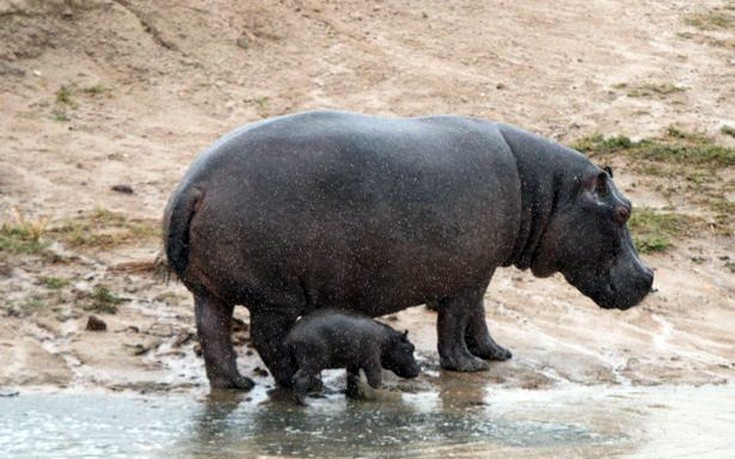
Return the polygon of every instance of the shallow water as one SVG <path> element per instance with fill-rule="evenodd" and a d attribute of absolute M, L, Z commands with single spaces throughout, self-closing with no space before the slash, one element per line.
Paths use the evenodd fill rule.
<path fill-rule="evenodd" d="M 184 457 L 201 458 L 224 457 L 489 457 L 587 457 L 594 456 L 667 457 L 731 457 L 735 452 L 735 386 L 633 388 L 617 386 L 569 386 L 548 390 L 531 390 L 488 388 L 483 385 L 451 384 L 432 390 L 409 394 L 392 392 L 376 401 L 348 402 L 339 392 L 310 401 L 308 408 L 295 406 L 288 391 L 262 389 L 249 394 L 222 393 L 215 395 L 172 394 L 143 396 L 126 393 L 22 392 L 17 396 L 0 398 L 0 448 L 3 457 L 23 458 L 84 457 Z"/>

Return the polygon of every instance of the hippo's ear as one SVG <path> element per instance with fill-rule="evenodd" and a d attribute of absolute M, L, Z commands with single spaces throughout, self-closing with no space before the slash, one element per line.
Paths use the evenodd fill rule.
<path fill-rule="evenodd" d="M 407 339 L 408 331 L 407 329 L 403 331 L 402 337 L 403 339 Z"/>
<path fill-rule="evenodd" d="M 604 165 L 603 170 L 609 174 L 610 178 L 613 178 L 613 171 L 611 167 L 609 166 L 605 166 Z"/>
<path fill-rule="evenodd" d="M 610 176 L 604 170 L 603 172 L 591 173 L 582 180 L 582 185 L 583 189 L 600 197 L 603 197 L 607 195 L 609 191 L 608 181 Z"/>

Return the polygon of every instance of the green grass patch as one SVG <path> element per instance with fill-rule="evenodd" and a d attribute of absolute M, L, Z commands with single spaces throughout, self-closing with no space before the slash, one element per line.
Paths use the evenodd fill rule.
<path fill-rule="evenodd" d="M 41 300 L 41 299 L 35 296 L 31 296 L 29 297 L 17 302 L 6 303 L 4 307 L 6 311 L 7 315 L 14 317 L 26 317 L 40 309 L 45 305 Z"/>
<path fill-rule="evenodd" d="M 113 314 L 117 312 L 117 308 L 124 300 L 111 292 L 107 286 L 102 285 L 98 285 L 89 295 L 90 302 L 84 308 L 85 310 L 103 313 Z"/>
<path fill-rule="evenodd" d="M 59 90 L 57 90 L 55 94 L 56 98 L 56 102 L 61 105 L 65 105 L 74 108 L 77 106 L 73 96 L 74 89 L 73 85 L 62 85 Z"/>
<path fill-rule="evenodd" d="M 62 122 L 67 122 L 71 120 L 71 119 L 67 112 L 61 109 L 54 109 L 51 114 L 51 118 L 55 121 Z"/>
<path fill-rule="evenodd" d="M 629 221 L 629 227 L 635 244 L 638 251 L 642 253 L 647 253 L 666 252 L 672 245 L 672 239 L 682 234 L 691 221 L 689 217 L 680 214 L 670 213 L 661 213 L 649 207 L 635 208 Z"/>
<path fill-rule="evenodd" d="M 630 89 L 626 94 L 630 97 L 641 97 L 664 96 L 686 91 L 685 87 L 680 86 L 669 83 L 645 83 Z"/>
<path fill-rule="evenodd" d="M 44 276 L 39 278 L 42 284 L 49 289 L 54 290 L 59 290 L 65 287 L 70 283 L 69 279 L 65 278 L 53 277 L 48 277 Z"/>
<path fill-rule="evenodd" d="M 42 253 L 46 248 L 48 244 L 44 237 L 46 231 L 47 219 L 43 218 L 35 220 L 28 220 L 19 210 L 13 210 L 14 222 L 10 223 L 3 223 L 0 227 L 0 252 L 8 252 L 12 254 L 34 255 Z"/>
<path fill-rule="evenodd" d="M 714 9 L 707 12 L 690 15 L 684 19 L 685 24 L 701 30 L 735 29 L 735 14 L 721 9 Z"/>
<path fill-rule="evenodd" d="M 700 134 L 686 132 L 671 126 L 665 135 L 660 138 L 634 141 L 624 136 L 605 137 L 599 134 L 582 138 L 573 143 L 572 147 L 591 156 L 618 153 L 624 154 L 634 159 L 640 159 L 688 165 L 729 166 L 735 165 L 735 148 L 719 145 L 710 138 Z"/>

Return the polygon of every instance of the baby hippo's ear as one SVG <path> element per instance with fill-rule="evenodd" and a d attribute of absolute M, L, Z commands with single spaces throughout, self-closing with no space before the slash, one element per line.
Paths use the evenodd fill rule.
<path fill-rule="evenodd" d="M 408 331 L 407 329 L 403 331 L 402 337 L 403 339 L 407 339 Z"/>

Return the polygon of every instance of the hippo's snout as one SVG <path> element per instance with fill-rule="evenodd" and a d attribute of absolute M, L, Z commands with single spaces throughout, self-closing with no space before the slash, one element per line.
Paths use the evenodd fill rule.
<path fill-rule="evenodd" d="M 405 367 L 400 368 L 399 370 L 395 372 L 397 376 L 404 378 L 414 378 L 418 377 L 421 371 L 420 366 L 416 363 L 414 363 Z"/>
<path fill-rule="evenodd" d="M 614 302 L 611 307 L 622 310 L 626 310 L 638 304 L 651 292 L 654 278 L 653 270 L 647 266 L 642 265 L 642 270 L 638 275 L 633 278 L 628 280 L 629 286 L 625 289 L 625 293 L 621 295 L 618 301 Z"/>

